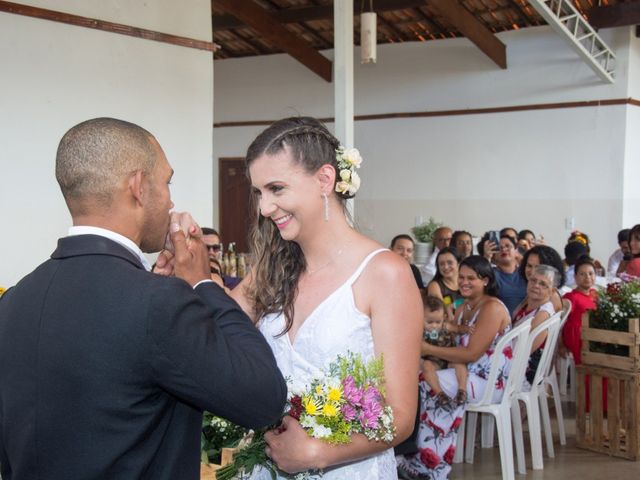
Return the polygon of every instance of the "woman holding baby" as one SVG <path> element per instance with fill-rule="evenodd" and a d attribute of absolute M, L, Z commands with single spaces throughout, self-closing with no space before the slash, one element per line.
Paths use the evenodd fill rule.
<path fill-rule="evenodd" d="M 498 299 L 494 273 L 489 262 L 481 256 L 470 256 L 461 262 L 458 277 L 458 287 L 465 302 L 455 310 L 455 323 L 465 326 L 472 334 L 466 333 L 458 337 L 458 347 L 440 347 L 423 342 L 421 354 L 441 358 L 450 363 L 465 363 L 468 368 L 467 392 L 468 402 L 477 402 L 481 397 L 485 388 L 492 354 L 502 355 L 501 369 L 505 370 L 510 361 L 511 351 L 494 352 L 497 342 L 510 328 L 510 316 L 504 304 Z M 417 439 L 419 451 L 414 455 L 397 457 L 399 478 L 414 480 L 423 478 L 440 479 L 448 478 L 455 449 L 456 437 L 467 403 L 443 402 L 422 378 L 420 384 L 420 424 Z M 458 387 L 453 367 L 437 371 L 440 388 L 451 398 L 457 397 Z M 499 374 L 497 383 L 503 383 L 503 375 Z M 501 396 L 501 391 L 497 388 L 496 393 Z"/>

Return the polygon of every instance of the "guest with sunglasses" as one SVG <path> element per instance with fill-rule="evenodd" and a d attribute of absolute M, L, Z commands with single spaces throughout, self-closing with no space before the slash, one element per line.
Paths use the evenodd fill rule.
<path fill-rule="evenodd" d="M 221 278 L 224 285 L 227 289 L 232 289 L 242 280 L 239 278 L 223 275 L 220 266 L 223 254 L 223 247 L 219 233 L 215 229 L 207 227 L 202 228 L 203 235 L 202 237 L 208 252 L 210 266 L 211 270 L 212 278 L 215 282 L 218 276 Z"/>

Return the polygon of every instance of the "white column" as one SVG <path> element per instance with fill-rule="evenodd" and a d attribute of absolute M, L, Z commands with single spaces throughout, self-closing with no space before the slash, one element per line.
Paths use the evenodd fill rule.
<path fill-rule="evenodd" d="M 334 101 L 335 135 L 347 149 L 354 146 L 354 91 L 353 87 L 354 71 L 353 57 L 354 53 L 353 32 L 353 0 L 338 0 L 333 2 L 334 8 L 334 70 L 333 74 L 334 88 Z M 348 209 L 352 217 L 354 212 L 352 199 L 348 203 Z"/>
<path fill-rule="evenodd" d="M 339 0 L 334 2 L 334 100 L 335 134 L 346 148 L 353 147 L 354 136 L 353 119 L 354 115 L 353 86 L 353 56 L 354 52 L 353 39 L 353 0 Z"/>

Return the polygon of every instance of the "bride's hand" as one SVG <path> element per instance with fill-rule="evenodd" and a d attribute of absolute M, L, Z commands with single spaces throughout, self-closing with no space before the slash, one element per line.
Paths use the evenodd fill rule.
<path fill-rule="evenodd" d="M 278 468 L 288 473 L 294 473 L 311 469 L 315 469 L 320 467 L 317 460 L 319 458 L 319 451 L 322 446 L 320 440 L 309 437 L 298 421 L 289 416 L 284 416 L 280 429 L 268 431 L 265 435 L 265 439 L 267 444 L 266 453 L 274 462 Z"/>
<path fill-rule="evenodd" d="M 188 212 L 170 212 L 170 223 L 177 224 L 179 225 L 184 234 L 187 239 L 187 245 L 191 237 L 202 237 L 202 231 L 198 224 Z M 175 253 L 175 249 L 171 239 L 170 232 L 167 232 L 164 249 L 173 254 Z"/>

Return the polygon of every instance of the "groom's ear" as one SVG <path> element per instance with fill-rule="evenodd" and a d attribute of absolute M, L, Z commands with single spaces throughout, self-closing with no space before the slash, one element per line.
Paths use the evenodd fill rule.
<path fill-rule="evenodd" d="M 144 184 L 144 176 L 143 171 L 139 170 L 130 174 L 128 181 L 127 186 L 128 191 L 134 201 L 139 205 L 143 205 L 145 185 Z"/>
<path fill-rule="evenodd" d="M 324 164 L 319 168 L 315 174 L 315 176 L 319 183 L 322 191 L 326 193 L 330 193 L 333 189 L 335 184 L 336 174 L 336 170 L 332 165 L 328 164 Z"/>

